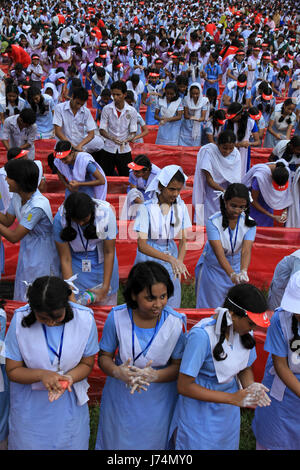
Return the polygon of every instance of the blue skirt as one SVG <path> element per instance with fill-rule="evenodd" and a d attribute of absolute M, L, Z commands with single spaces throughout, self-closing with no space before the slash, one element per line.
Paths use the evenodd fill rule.
<path fill-rule="evenodd" d="M 196 283 L 195 281 L 196 295 L 196 308 L 216 308 L 222 306 L 228 291 L 234 285 L 231 280 L 220 265 L 213 251 L 208 242 L 207 242 L 203 252 L 196 266 L 195 271 Z M 235 272 L 240 272 L 240 261 L 241 255 L 240 252 L 233 255 L 225 256 Z"/>

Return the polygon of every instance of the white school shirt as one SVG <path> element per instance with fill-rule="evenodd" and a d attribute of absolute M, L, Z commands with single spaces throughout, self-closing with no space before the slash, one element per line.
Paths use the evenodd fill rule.
<path fill-rule="evenodd" d="M 123 141 L 132 133 L 137 133 L 137 111 L 125 102 L 124 108 L 123 108 L 119 117 L 118 116 L 114 102 L 104 106 L 101 115 L 100 128 L 108 132 L 115 137 Z M 125 145 L 121 146 L 108 139 L 105 139 L 104 150 L 110 153 L 127 153 L 131 151 L 130 145 L 127 142 Z"/>
<path fill-rule="evenodd" d="M 5 119 L 3 127 L 3 133 L 2 140 L 9 140 L 9 148 L 16 147 L 22 147 L 27 141 L 30 145 L 28 156 L 29 159 L 34 160 L 35 152 L 34 142 L 37 132 L 37 126 L 38 125 L 34 124 L 28 128 L 20 129 L 17 123 L 17 119 L 19 115 L 14 115 Z"/>
<path fill-rule="evenodd" d="M 85 138 L 89 132 L 93 130 L 95 131 L 97 127 L 95 122 L 90 111 L 86 106 L 82 106 L 77 112 L 75 117 L 70 107 L 70 101 L 65 101 L 67 102 L 57 104 L 54 108 L 53 125 L 59 126 L 64 134 L 71 142 L 75 146 L 81 142 Z"/>

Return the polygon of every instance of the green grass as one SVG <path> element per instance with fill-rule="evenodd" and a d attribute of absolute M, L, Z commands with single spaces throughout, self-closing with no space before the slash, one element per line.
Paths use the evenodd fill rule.
<path fill-rule="evenodd" d="M 251 424 L 254 414 L 253 410 L 247 409 L 241 409 L 241 422 L 240 445 L 240 450 L 255 450 L 256 441 L 251 428 Z M 195 308 L 196 303 L 195 294 L 195 289 L 194 282 L 182 284 L 182 301 L 181 308 Z M 98 426 L 99 414 L 99 406 L 94 405 L 90 407 L 90 425 L 91 429 L 90 438 L 90 450 L 94 450 Z M 124 303 L 122 292 L 122 285 L 118 293 L 118 304 Z"/>

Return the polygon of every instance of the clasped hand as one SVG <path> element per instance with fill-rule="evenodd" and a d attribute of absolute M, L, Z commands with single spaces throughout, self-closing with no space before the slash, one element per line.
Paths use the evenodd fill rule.
<path fill-rule="evenodd" d="M 125 382 L 130 389 L 130 393 L 132 394 L 136 391 L 141 392 L 142 390 L 147 391 L 147 387 L 153 382 L 157 379 L 158 375 L 157 371 L 151 367 L 152 361 L 149 361 L 143 369 L 130 365 L 131 359 L 128 359 L 124 364 L 118 366 L 114 374 L 114 377 Z"/>

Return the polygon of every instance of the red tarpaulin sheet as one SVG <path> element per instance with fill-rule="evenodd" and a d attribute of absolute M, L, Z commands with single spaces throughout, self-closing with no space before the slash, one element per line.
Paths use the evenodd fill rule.
<path fill-rule="evenodd" d="M 260 382 L 263 377 L 267 354 L 264 350 L 264 345 L 266 334 L 266 329 L 259 328 L 254 333 L 256 343 L 257 359 L 253 365 L 253 369 L 255 381 Z M 93 369 L 88 379 L 90 386 L 88 393 L 90 400 L 89 404 L 95 404 L 100 401 L 102 391 L 105 381 L 105 374 L 99 369 L 96 356 Z M 187 329 L 189 329 L 203 318 L 211 316 L 214 312 L 212 309 L 175 309 L 179 312 L 185 313 L 187 317 Z M 98 332 L 98 339 L 101 339 L 104 324 L 111 307 L 94 307 L 93 310 Z M 14 310 L 24 305 L 24 302 L 7 301 L 5 308 L 9 324 L 13 314 Z M 272 312 L 268 312 L 268 313 L 271 318 Z"/>
<path fill-rule="evenodd" d="M 251 262 L 248 270 L 250 281 L 261 288 L 268 288 L 272 279 L 275 268 L 279 261 L 285 256 L 289 255 L 299 248 L 300 242 L 300 229 L 274 228 L 257 227 L 257 235 L 252 249 Z M 136 239 L 136 235 L 133 229 L 134 222 L 118 221 L 118 234 L 116 244 L 116 249 L 118 258 L 120 279 L 125 280 L 135 260 L 137 246 Z M 193 280 L 195 267 L 203 249 L 206 240 L 204 227 L 193 226 L 187 235 L 187 249 L 185 259 L 185 263 Z M 5 271 L 1 278 L 5 280 L 13 281 L 15 276 L 19 249 L 19 244 L 11 244 L 7 240 L 3 239 L 5 251 Z"/>
<path fill-rule="evenodd" d="M 131 145 L 132 151 L 132 157 L 134 158 L 139 154 L 146 154 L 152 162 L 161 168 L 167 165 L 172 164 L 180 165 L 188 176 L 193 176 L 195 172 L 196 161 L 198 152 L 200 147 L 166 146 L 157 145 L 153 143 L 145 143 L 141 144 L 135 143 Z M 47 158 L 50 153 L 52 153 L 55 145 L 55 139 L 44 139 L 36 141 L 35 145 L 36 151 L 35 156 L 36 160 L 40 160 L 43 163 L 44 173 L 48 174 L 52 173 L 51 169 L 48 167 Z M 272 149 L 258 148 L 253 148 L 251 151 L 251 165 L 259 163 L 265 163 L 268 159 Z M 1 142 L 0 144 L 0 166 L 3 166 L 6 162 L 6 152 Z"/>

